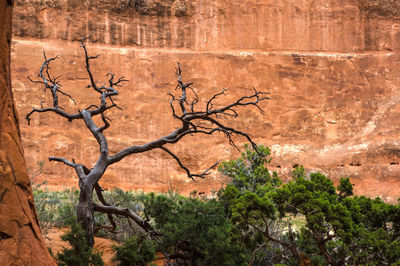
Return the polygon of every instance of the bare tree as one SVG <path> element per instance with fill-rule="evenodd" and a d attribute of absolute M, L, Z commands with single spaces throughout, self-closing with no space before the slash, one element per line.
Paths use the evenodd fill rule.
<path fill-rule="evenodd" d="M 97 161 L 93 167 L 89 168 L 80 163 L 59 157 L 49 157 L 50 161 L 61 162 L 75 169 L 79 179 L 80 196 L 77 211 L 77 217 L 86 233 L 87 241 L 91 247 L 94 243 L 94 211 L 106 213 L 112 225 L 116 226 L 112 215 L 120 215 L 130 218 L 149 234 L 157 235 L 149 223 L 131 210 L 119 208 L 106 203 L 102 195 L 102 190 L 98 183 L 108 166 L 118 162 L 129 155 L 146 152 L 155 149 L 161 149 L 174 158 L 182 169 L 186 171 L 188 177 L 192 179 L 197 177 L 202 178 L 209 174 L 209 170 L 218 164 L 216 163 L 202 173 L 196 174 L 191 172 L 184 164 L 177 155 L 170 150 L 167 145 L 176 143 L 186 135 L 201 134 L 210 135 L 217 132 L 223 133 L 228 139 L 230 144 L 237 148 L 232 137 L 234 135 L 240 135 L 250 142 L 254 149 L 258 149 L 248 134 L 231 127 L 224 125 L 220 118 L 224 116 L 238 117 L 237 108 L 245 106 L 254 106 L 263 112 L 259 103 L 267 99 L 266 93 L 255 90 L 251 95 L 244 96 L 230 104 L 219 108 L 215 107 L 215 100 L 226 93 L 226 89 L 212 96 L 206 103 L 206 108 L 202 111 L 196 109 L 199 99 L 195 91 L 191 86 L 194 83 L 184 83 L 181 76 L 182 72 L 179 62 L 176 70 L 178 78 L 175 89 L 179 95 L 168 93 L 170 97 L 170 107 L 174 118 L 180 121 L 180 127 L 168 135 L 144 144 L 131 146 L 124 149 L 115 154 L 110 154 L 107 140 L 103 133 L 111 125 L 106 115 L 107 111 L 114 108 L 122 109 L 113 101 L 113 97 L 118 95 L 117 87 L 127 81 L 124 77 L 116 78 L 114 74 L 108 73 L 108 86 L 100 86 L 96 83 L 90 67 L 90 62 L 99 56 L 89 56 L 85 45 L 86 37 L 80 41 L 85 57 L 86 70 L 91 84 L 87 86 L 100 96 L 100 101 L 98 105 L 93 104 L 82 110 L 79 110 L 75 113 L 68 113 L 60 106 L 58 98 L 60 94 L 66 96 L 75 102 L 72 96 L 61 90 L 61 84 L 58 77 L 51 76 L 48 65 L 58 57 L 46 58 L 45 53 L 43 63 L 39 71 L 39 80 L 33 80 L 29 78 L 32 82 L 40 84 L 51 92 L 52 106 L 48 107 L 35 108 L 25 116 L 29 123 L 34 113 L 54 113 L 70 121 L 77 120 L 82 120 L 95 138 L 99 146 L 99 155 Z M 99 125 L 94 122 L 93 117 L 100 115 L 103 125 Z M 95 203 L 92 198 L 93 191 L 95 191 L 98 198 L 102 204 Z"/>

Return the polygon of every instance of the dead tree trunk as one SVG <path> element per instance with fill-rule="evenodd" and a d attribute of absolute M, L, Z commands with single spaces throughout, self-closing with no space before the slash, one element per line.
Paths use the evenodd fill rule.
<path fill-rule="evenodd" d="M 217 163 L 200 174 L 194 174 L 187 168 L 177 155 L 170 150 L 167 146 L 178 142 L 187 135 L 200 134 L 211 135 L 215 133 L 223 133 L 228 139 L 230 144 L 237 148 L 232 137 L 234 135 L 244 136 L 251 144 L 255 150 L 257 147 L 248 134 L 224 125 L 220 118 L 225 116 L 238 117 L 237 109 L 244 106 L 253 106 L 263 112 L 259 103 L 269 98 L 262 92 L 256 90 L 251 94 L 242 97 L 230 104 L 219 108 L 215 108 L 215 100 L 226 93 L 226 88 L 214 95 L 207 101 L 205 110 L 196 110 L 199 99 L 195 91 L 191 86 L 194 83 L 184 83 L 181 79 L 182 72 L 179 63 L 177 69 L 178 83 L 175 89 L 181 93 L 177 96 L 170 92 L 170 106 L 173 117 L 181 122 L 181 126 L 170 134 L 147 143 L 128 147 L 113 155 L 109 154 L 108 143 L 103 133 L 110 125 L 109 120 L 106 116 L 107 111 L 114 108 L 122 109 L 114 103 L 113 98 L 119 94 L 116 89 L 121 83 L 126 81 L 124 77 L 114 80 L 115 74 L 108 73 L 108 86 L 97 86 L 90 68 L 90 61 L 98 56 L 89 56 L 84 42 L 87 38 L 81 40 L 81 46 L 84 51 L 86 67 L 90 82 L 87 87 L 100 94 L 100 101 L 99 105 L 92 104 L 86 108 L 75 113 L 69 113 L 59 106 L 58 97 L 60 93 L 74 101 L 70 95 L 61 90 L 61 85 L 57 77 L 51 76 L 48 65 L 58 57 L 47 59 L 44 54 L 44 61 L 39 71 L 39 80 L 30 80 L 35 83 L 40 84 L 50 91 L 53 105 L 49 107 L 34 108 L 26 117 L 29 124 L 32 114 L 50 112 L 55 113 L 69 121 L 82 120 L 95 138 L 99 146 L 99 156 L 95 165 L 90 169 L 81 164 L 58 157 L 50 157 L 49 161 L 58 161 L 74 168 L 79 179 L 80 194 L 77 214 L 78 219 L 86 233 L 87 241 L 90 247 L 94 245 L 94 211 L 106 213 L 114 227 L 113 215 L 123 215 L 133 220 L 145 231 L 153 236 L 157 234 L 149 223 L 131 210 L 117 208 L 106 203 L 101 193 L 101 189 L 98 183 L 109 165 L 113 164 L 132 154 L 143 153 L 155 149 L 161 149 L 175 159 L 181 168 L 185 170 L 189 178 L 193 179 L 197 177 L 204 178 Z M 102 204 L 93 203 L 92 195 L 95 188 L 97 196 Z M 100 115 L 103 125 L 99 126 L 94 122 L 93 117 Z"/>
<path fill-rule="evenodd" d="M 94 242 L 94 203 L 92 197 L 93 192 L 93 188 L 86 186 L 82 186 L 80 189 L 79 201 L 77 209 L 77 218 L 86 234 L 86 238 L 89 246 L 93 248 Z"/>

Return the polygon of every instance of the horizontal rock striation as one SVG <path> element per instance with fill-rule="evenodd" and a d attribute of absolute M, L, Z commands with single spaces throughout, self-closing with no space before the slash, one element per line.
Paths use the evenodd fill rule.
<path fill-rule="evenodd" d="M 171 0 L 102 1 L 84 0 L 22 0 L 16 2 L 16 12 L 14 16 L 15 29 L 14 34 L 19 37 L 68 41 L 74 41 L 91 34 L 93 42 L 109 45 L 117 45 L 159 48 L 184 48 L 192 50 L 245 49 L 276 50 L 353 52 L 368 51 L 399 50 L 398 38 L 399 30 L 397 21 L 400 17 L 400 9 L 398 1 L 327 0 L 263 1 L 245 0 L 241 1 Z"/>
<path fill-rule="evenodd" d="M 222 102 L 250 92 L 253 87 L 271 92 L 271 100 L 263 106 L 267 114 L 262 115 L 256 110 L 242 110 L 237 121 L 226 120 L 239 129 L 250 132 L 257 142 L 271 146 L 274 156 L 271 169 L 279 171 L 287 179 L 293 166 L 302 164 L 310 171 L 322 171 L 337 180 L 343 176 L 350 176 L 357 192 L 380 197 L 394 202 L 400 194 L 400 145 L 399 141 L 400 97 L 398 90 L 400 83 L 399 7 L 396 1 L 327 0 L 321 1 L 296 1 L 250 0 L 238 1 L 174 0 L 99 1 L 77 0 L 52 1 L 38 0 L 16 0 L 14 19 L 15 24 L 12 57 L 13 80 L 17 107 L 21 116 L 30 111 L 32 106 L 40 107 L 41 102 L 48 103 L 44 89 L 26 80 L 28 75 L 34 77 L 42 61 L 42 50 L 50 56 L 61 56 L 52 69 L 62 76 L 63 88 L 78 101 L 78 106 L 66 98 L 61 100 L 68 111 L 85 106 L 97 98 L 86 87 L 88 82 L 84 67 L 83 56 L 77 41 L 84 36 L 92 36 L 88 47 L 91 54 L 100 56 L 94 66 L 96 78 L 106 83 L 104 76 L 109 71 L 126 76 L 130 81 L 121 90 L 118 102 L 128 112 L 122 116 L 116 111 L 112 113 L 113 123 L 107 134 L 110 140 L 110 149 L 116 152 L 128 145 L 143 143 L 171 132 L 174 128 L 167 93 L 175 87 L 174 67 L 178 60 L 182 65 L 184 81 L 193 81 L 197 92 L 203 101 L 222 88 L 232 87 L 229 97 L 221 98 Z M 29 168 L 34 171 L 36 164 L 50 156 L 64 156 L 91 165 L 97 157 L 98 148 L 95 141 L 80 123 L 70 123 L 52 115 L 35 115 L 30 128 L 21 117 L 21 128 Z M 194 183 L 186 178 L 184 173 L 174 161 L 160 150 L 143 155 L 133 156 L 110 168 L 102 180 L 104 187 L 116 186 L 128 189 L 167 190 L 169 180 L 182 191 L 218 189 L 224 181 L 217 174 Z M 190 137 L 173 149 L 188 166 L 195 170 L 205 169 L 217 160 L 232 158 L 238 155 L 222 136 L 208 137 Z M 49 186 L 59 189 L 64 186 L 77 185 L 74 172 L 59 164 L 47 163 L 38 180 L 48 180 Z"/>

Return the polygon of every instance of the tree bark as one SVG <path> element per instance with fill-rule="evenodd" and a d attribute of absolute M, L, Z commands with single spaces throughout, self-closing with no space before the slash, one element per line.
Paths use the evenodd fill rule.
<path fill-rule="evenodd" d="M 83 229 L 86 233 L 86 239 L 89 247 L 94 247 L 94 203 L 92 199 L 93 188 L 83 185 L 80 190 L 79 202 L 77 210 L 77 218 Z"/>
<path fill-rule="evenodd" d="M 232 103 L 221 108 L 215 108 L 213 101 L 220 95 L 225 95 L 226 89 L 216 94 L 208 100 L 204 111 L 195 111 L 195 106 L 199 101 L 197 94 L 191 86 L 194 83 L 183 83 L 181 79 L 181 70 L 179 62 L 177 67 L 178 83 L 175 90 L 179 88 L 182 93 L 179 97 L 171 93 L 167 94 L 171 97 L 170 104 L 173 117 L 182 123 L 181 127 L 175 130 L 170 134 L 144 144 L 127 147 L 113 155 L 109 154 L 108 142 L 103 132 L 111 126 L 105 112 L 110 109 L 115 108 L 122 110 L 114 101 L 113 97 L 119 94 L 116 88 L 126 81 L 123 76 L 116 80 L 115 75 L 111 73 L 107 74 L 109 86 L 97 86 L 90 68 L 90 60 L 97 58 L 99 56 L 89 56 L 85 43 L 89 36 L 80 41 L 85 54 L 86 69 L 91 83 L 88 87 L 101 94 L 99 105 L 91 105 L 77 113 L 68 113 L 59 105 L 58 92 L 73 100 L 70 95 L 60 90 L 61 86 L 57 77 L 51 76 L 48 70 L 50 63 L 59 57 L 47 58 L 44 53 L 44 61 L 39 71 L 39 80 L 30 80 L 34 83 L 43 85 L 47 89 L 51 91 L 53 101 L 51 107 L 35 108 L 25 116 L 29 124 L 32 114 L 48 112 L 55 113 L 71 121 L 77 119 L 82 119 L 98 143 L 100 152 L 97 162 L 91 170 L 81 164 L 58 157 L 50 157 L 49 160 L 61 162 L 75 169 L 79 179 L 80 195 L 77 213 L 78 220 L 85 231 L 89 247 L 94 245 L 94 208 L 107 213 L 121 213 L 120 209 L 104 206 L 96 206 L 92 200 L 92 196 L 94 188 L 103 175 L 108 166 L 118 162 L 129 155 L 146 152 L 155 149 L 162 149 L 175 159 L 181 167 L 186 171 L 189 178 L 199 177 L 203 178 L 209 174 L 209 170 L 217 165 L 217 163 L 200 174 L 193 174 L 172 151 L 164 145 L 178 143 L 185 135 L 200 134 L 212 135 L 214 133 L 223 133 L 228 139 L 230 144 L 237 148 L 232 138 L 233 135 L 238 135 L 246 138 L 251 144 L 253 148 L 257 150 L 257 146 L 252 140 L 248 134 L 224 125 L 218 116 L 225 116 L 238 117 L 237 108 L 247 106 L 253 106 L 264 112 L 259 105 L 262 101 L 269 99 L 264 92 L 258 91 L 254 88 L 253 94 L 244 96 Z M 137 222 L 146 232 L 155 232 L 148 223 L 137 217 L 132 212 L 125 210 L 123 214 Z M 100 114 L 103 124 L 100 128 L 93 118 Z M 176 110 L 175 102 L 179 102 L 180 111 Z M 189 98 L 188 93 L 194 94 Z"/>

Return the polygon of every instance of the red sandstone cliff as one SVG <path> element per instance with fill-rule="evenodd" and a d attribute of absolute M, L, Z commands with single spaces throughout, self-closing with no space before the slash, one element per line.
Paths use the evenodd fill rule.
<path fill-rule="evenodd" d="M 42 61 L 42 49 L 52 56 L 58 55 L 62 57 L 53 70 L 63 75 L 64 88 L 77 99 L 82 99 L 77 107 L 67 99 L 63 99 L 64 105 L 70 110 L 88 104 L 90 99 L 81 51 L 76 40 L 91 34 L 90 53 L 101 55 L 96 65 L 96 77 L 100 80 L 109 71 L 125 75 L 130 81 L 121 91 L 118 102 L 129 112 L 123 116 L 114 111 L 112 127 L 108 133 L 111 151 L 117 151 L 128 145 L 148 141 L 170 132 L 174 127 L 169 110 L 167 92 L 174 87 L 174 68 L 177 61 L 182 63 L 184 80 L 193 81 L 202 100 L 224 87 L 232 87 L 232 98 L 246 93 L 252 86 L 271 92 L 271 100 L 264 107 L 266 115 L 261 115 L 255 110 L 243 110 L 235 126 L 250 133 L 260 143 L 272 146 L 274 157 L 272 168 L 287 177 L 293 165 L 302 164 L 310 171 L 321 171 L 336 179 L 342 176 L 351 176 L 356 191 L 394 201 L 400 196 L 400 144 L 399 140 L 400 104 L 399 86 L 400 82 L 400 2 L 385 0 L 281 0 L 208 1 L 204 0 L 127 0 L 109 1 L 75 0 L 16 0 L 12 68 L 17 107 L 22 116 L 46 98 L 42 88 L 28 82 L 26 76 L 35 74 Z M 33 169 L 37 161 L 45 160 L 49 156 L 65 156 L 90 164 L 97 158 L 97 146 L 82 124 L 67 122 L 54 116 L 36 115 L 30 128 L 22 118 L 21 128 L 29 168 Z M 110 168 L 102 180 L 104 186 L 117 186 L 129 189 L 159 190 L 168 188 L 168 179 L 184 190 L 208 190 L 219 187 L 218 175 L 192 183 L 174 161 L 160 151 L 131 157 Z M 230 158 L 238 155 L 220 135 L 211 139 L 202 137 L 190 138 L 173 148 L 192 169 L 204 169 L 216 160 Z M 74 172 L 62 165 L 46 163 L 41 179 L 58 188 L 77 184 Z"/>
<path fill-rule="evenodd" d="M 13 94 L 11 90 L 10 69 L 11 20 L 12 1 L 0 0 L 0 111 L 0 226 L 0 261 L 1 265 L 53 265 L 54 263 L 45 245 L 40 232 L 32 195 L 29 178 L 26 169 L 22 146 L 20 140 L 20 133 L 18 123 L 17 113 L 14 106 L 13 98 Z"/>

